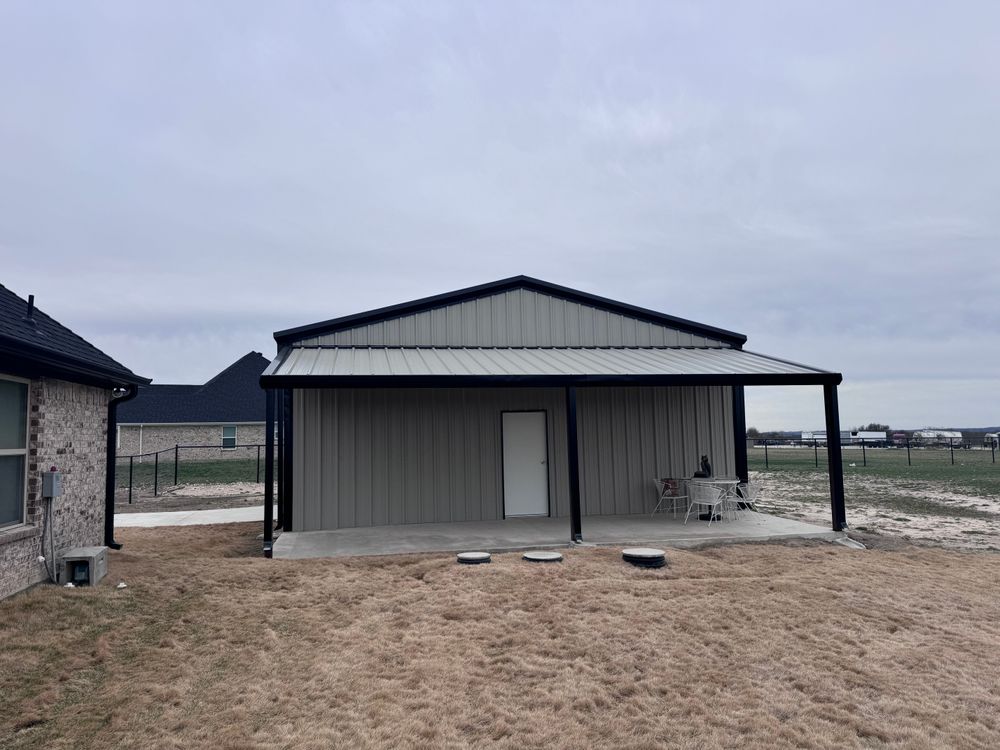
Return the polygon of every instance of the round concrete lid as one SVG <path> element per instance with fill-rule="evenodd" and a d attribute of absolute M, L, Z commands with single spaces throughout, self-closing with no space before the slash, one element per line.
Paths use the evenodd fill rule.
<path fill-rule="evenodd" d="M 563 557 L 561 553 L 554 551 L 528 551 L 523 554 L 523 559 L 532 562 L 557 562 L 562 561 Z"/>
<path fill-rule="evenodd" d="M 471 552 L 464 552 L 458 553 L 457 559 L 458 563 L 471 564 L 487 563 L 491 561 L 491 555 L 487 552 L 479 552 L 473 551 Z"/>
<path fill-rule="evenodd" d="M 665 551 L 660 549 L 650 548 L 643 548 L 627 548 L 622 551 L 623 556 L 642 559 L 650 559 L 664 557 L 665 555 Z"/>

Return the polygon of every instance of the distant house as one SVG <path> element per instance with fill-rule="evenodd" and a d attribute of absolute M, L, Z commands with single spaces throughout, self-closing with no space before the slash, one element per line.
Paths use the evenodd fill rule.
<path fill-rule="evenodd" d="M 114 452 L 113 427 L 117 406 L 150 380 L 140 377 L 35 307 L 31 296 L 27 301 L 0 285 L 0 599 L 49 578 L 48 564 L 54 574 L 61 552 L 76 547 L 113 546 L 113 492 Z M 63 475 L 63 494 L 50 501 L 42 497 L 42 474 L 53 466 Z"/>
<path fill-rule="evenodd" d="M 203 385 L 181 385 L 169 384 L 140 386 L 137 398 L 121 406 L 118 425 L 118 455 L 137 455 L 172 449 L 176 446 L 212 446 L 204 448 L 185 450 L 184 457 L 206 459 L 246 457 L 245 452 L 237 450 L 237 446 L 260 444 L 264 442 L 265 395 L 259 384 L 259 377 L 270 362 L 259 352 L 249 352 Z"/>

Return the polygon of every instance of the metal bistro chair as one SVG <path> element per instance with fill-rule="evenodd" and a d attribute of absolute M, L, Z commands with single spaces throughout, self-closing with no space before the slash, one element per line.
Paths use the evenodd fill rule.
<path fill-rule="evenodd" d="M 677 515 L 678 501 L 687 500 L 687 495 L 679 494 L 680 484 L 679 480 L 671 478 L 654 478 L 653 481 L 657 491 L 658 501 L 651 515 L 653 517 L 662 508 L 669 504 L 672 508 L 674 519 Z"/>
<path fill-rule="evenodd" d="M 738 501 L 745 508 L 759 513 L 760 511 L 758 504 L 758 500 L 760 492 L 760 484 L 740 483 L 737 488 Z"/>
<path fill-rule="evenodd" d="M 688 489 L 690 501 L 684 523 L 686 524 L 692 511 L 696 506 L 709 508 L 709 525 L 717 518 L 722 519 L 725 513 L 731 512 L 727 498 L 727 494 L 724 488 L 697 482 L 688 482 Z"/>

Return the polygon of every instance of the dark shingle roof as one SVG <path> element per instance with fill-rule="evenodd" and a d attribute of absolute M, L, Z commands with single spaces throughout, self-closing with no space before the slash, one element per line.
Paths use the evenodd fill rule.
<path fill-rule="evenodd" d="M 118 409 L 119 424 L 214 423 L 265 422 L 265 393 L 259 385 L 259 377 L 270 362 L 258 352 L 249 352 L 203 385 L 141 385 L 136 399 L 121 404 Z"/>
<path fill-rule="evenodd" d="M 33 374 L 49 375 L 76 381 L 106 385 L 147 384 L 150 380 L 139 376 L 37 308 L 33 309 L 31 317 L 27 316 L 29 302 L 0 284 L 0 354 L 6 355 Z"/>

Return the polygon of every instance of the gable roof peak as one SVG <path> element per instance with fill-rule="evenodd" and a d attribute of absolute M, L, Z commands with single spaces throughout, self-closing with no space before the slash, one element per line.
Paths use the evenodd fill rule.
<path fill-rule="evenodd" d="M 723 341 L 740 348 L 746 340 L 745 335 L 611 299 L 525 275 L 517 275 L 491 282 L 337 318 L 275 332 L 274 337 L 279 346 L 292 344 L 297 340 L 362 326 L 370 323 L 404 316 L 518 289 L 527 289 L 593 307 L 604 309 L 641 320 Z"/>

